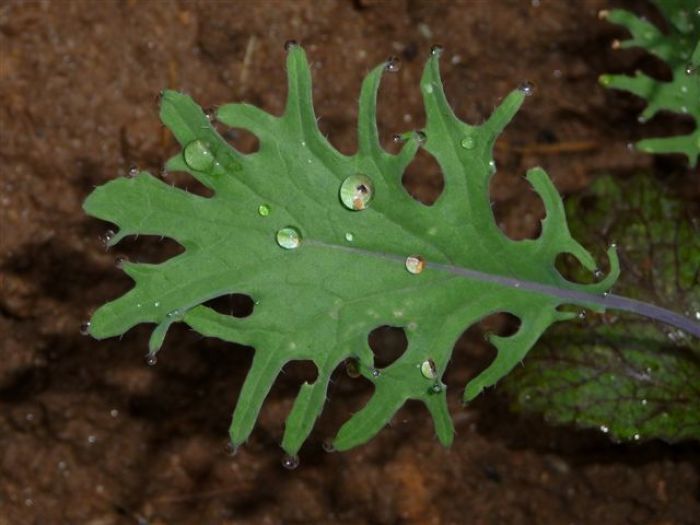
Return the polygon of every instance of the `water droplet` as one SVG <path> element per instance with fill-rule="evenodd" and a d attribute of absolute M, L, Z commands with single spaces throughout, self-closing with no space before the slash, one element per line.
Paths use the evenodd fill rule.
<path fill-rule="evenodd" d="M 522 93 L 527 97 L 531 96 L 534 94 L 535 90 L 535 86 L 532 82 L 526 81 L 524 82 L 523 82 L 518 86 L 518 90 Z"/>
<path fill-rule="evenodd" d="M 376 378 L 380 376 L 381 374 L 381 373 L 378 369 L 374 368 L 371 372 L 371 375 Z"/>
<path fill-rule="evenodd" d="M 600 431 L 604 433 L 608 433 L 609 432 L 609 428 L 607 426 L 603 425 L 600 426 Z"/>
<path fill-rule="evenodd" d="M 700 320 L 700 311 L 696 311 L 695 314 L 695 318 L 698 320 Z"/>
<path fill-rule="evenodd" d="M 423 144 L 426 142 L 427 138 L 426 134 L 422 131 L 416 131 L 415 133 L 415 137 L 418 144 Z"/>
<path fill-rule="evenodd" d="M 634 144 L 632 142 L 628 142 L 626 145 L 627 150 L 630 151 L 634 151 Z"/>
<path fill-rule="evenodd" d="M 423 86 L 424 87 L 424 91 L 428 94 L 432 94 L 433 92 L 433 88 L 432 84 L 428 83 Z"/>
<path fill-rule="evenodd" d="M 122 269 L 129 260 L 127 256 L 121 255 L 120 255 L 115 258 L 115 266 L 120 269 Z"/>
<path fill-rule="evenodd" d="M 355 359 L 348 359 L 345 364 L 346 373 L 349 377 L 354 379 L 360 377 L 361 375 L 359 366 L 359 362 Z"/>
<path fill-rule="evenodd" d="M 611 249 L 615 249 L 617 248 L 617 244 L 616 241 L 612 241 L 614 242 L 611 242 L 610 247 Z"/>
<path fill-rule="evenodd" d="M 294 455 L 285 455 L 282 460 L 282 466 L 289 470 L 293 470 L 297 468 L 300 464 L 298 456 Z"/>
<path fill-rule="evenodd" d="M 443 46 L 439 45 L 433 45 L 430 50 L 430 52 L 431 56 L 438 57 L 440 56 L 443 50 Z"/>
<path fill-rule="evenodd" d="M 606 19 L 609 13 L 609 11 L 604 9 L 598 12 L 598 15 L 597 15 L 600 20 L 602 20 Z"/>
<path fill-rule="evenodd" d="M 420 274 L 424 270 L 425 266 L 425 260 L 420 256 L 408 256 L 405 261 L 405 266 L 409 273 L 414 274 Z"/>
<path fill-rule="evenodd" d="M 432 359 L 427 359 L 421 363 L 420 368 L 421 374 L 427 379 L 434 380 L 437 376 L 437 371 L 435 363 Z"/>
<path fill-rule="evenodd" d="M 351 242 L 354 240 L 354 236 L 351 232 L 347 232 L 346 231 L 345 236 L 346 241 Z"/>
<path fill-rule="evenodd" d="M 646 399 L 642 399 L 641 402 L 642 405 L 645 406 L 648 404 L 648 400 Z"/>
<path fill-rule="evenodd" d="M 231 457 L 236 456 L 239 447 L 233 443 L 229 441 L 226 445 L 225 449 L 227 454 L 227 455 Z"/>
<path fill-rule="evenodd" d="M 160 302 L 159 301 L 155 301 L 157 302 L 154 302 L 154 307 L 157 308 L 160 306 Z"/>
<path fill-rule="evenodd" d="M 688 91 L 688 87 L 684 85 L 680 87 L 680 92 L 686 94 Z"/>
<path fill-rule="evenodd" d="M 431 390 L 431 392 L 436 394 L 442 392 L 443 389 L 441 385 L 437 383 L 433 384 L 430 390 Z"/>
<path fill-rule="evenodd" d="M 93 444 L 96 443 L 97 439 L 95 435 L 89 435 L 87 439 L 87 440 L 89 444 Z"/>
<path fill-rule="evenodd" d="M 327 439 L 323 441 L 322 446 L 323 450 L 328 453 L 331 453 L 336 452 L 332 439 Z"/>
<path fill-rule="evenodd" d="M 400 69 L 400 61 L 397 57 L 393 56 L 392 56 L 387 59 L 387 60 L 384 67 L 385 71 L 393 73 L 398 72 Z"/>
<path fill-rule="evenodd" d="M 216 111 L 215 109 L 210 107 L 211 108 L 206 108 L 204 111 L 206 117 L 209 122 L 215 122 L 216 118 Z"/>
<path fill-rule="evenodd" d="M 114 237 L 115 236 L 115 232 L 114 231 L 110 229 L 105 232 L 101 238 L 102 243 L 104 244 L 106 248 L 108 248 L 111 241 Z"/>
<path fill-rule="evenodd" d="M 471 136 L 467 136 L 462 139 L 460 143 L 462 148 L 469 150 L 473 149 L 475 146 L 475 141 L 473 137 Z"/>
<path fill-rule="evenodd" d="M 688 64 L 687 66 L 686 64 L 685 71 L 686 75 L 692 75 L 696 70 L 696 69 L 692 64 Z"/>
<path fill-rule="evenodd" d="M 146 363 L 150 366 L 154 366 L 156 365 L 158 360 L 156 354 L 154 353 L 149 353 L 145 355 L 146 361 Z"/>
<path fill-rule="evenodd" d="M 586 311 L 582 310 L 578 313 L 578 319 L 584 320 L 585 318 L 586 320 L 587 315 Z"/>
<path fill-rule="evenodd" d="M 601 269 L 597 268 L 596 268 L 593 273 L 593 274 L 596 279 L 600 279 L 603 277 L 604 273 Z"/>
<path fill-rule="evenodd" d="M 605 298 L 607 297 L 611 294 L 610 293 L 609 291 L 604 291 L 602 295 L 604 299 Z"/>
<path fill-rule="evenodd" d="M 302 238 L 300 232 L 296 228 L 292 227 L 286 227 L 279 230 L 276 235 L 276 240 L 279 246 L 285 249 L 289 250 L 298 248 L 300 246 Z"/>
<path fill-rule="evenodd" d="M 110 416 L 113 418 L 114 418 L 118 417 L 119 413 L 120 412 L 116 409 L 112 409 L 110 412 Z"/>
<path fill-rule="evenodd" d="M 186 146 L 183 153 L 186 164 L 192 169 L 196 171 L 208 171 L 214 166 L 214 157 L 206 144 L 200 140 L 195 140 Z"/>
<path fill-rule="evenodd" d="M 364 210 L 370 203 L 373 198 L 374 192 L 374 187 L 371 179 L 363 174 L 356 174 L 346 178 L 341 184 L 339 192 L 340 199 L 343 205 L 350 210 L 359 211 Z"/>
<path fill-rule="evenodd" d="M 258 208 L 258 214 L 263 217 L 265 217 L 269 216 L 270 212 L 270 208 L 269 206 L 265 204 L 261 204 Z"/>
<path fill-rule="evenodd" d="M 647 118 L 642 115 L 640 115 L 639 117 L 638 115 L 637 121 L 641 124 L 646 123 L 647 119 Z"/>
<path fill-rule="evenodd" d="M 298 46 L 298 42 L 295 40 L 291 39 L 284 42 L 284 49 L 285 51 L 289 51 L 293 48 Z"/>
<path fill-rule="evenodd" d="M 490 173 L 493 174 L 497 171 L 495 160 L 491 159 L 493 160 L 489 161 L 489 165 Z"/>
<path fill-rule="evenodd" d="M 639 441 L 641 437 L 640 434 L 637 433 L 633 435 L 633 439 L 636 441 Z"/>
<path fill-rule="evenodd" d="M 611 48 L 614 50 L 620 49 L 621 45 L 621 43 L 618 39 L 614 39 L 611 43 Z"/>
<path fill-rule="evenodd" d="M 89 331 L 91 326 L 91 322 L 90 321 L 86 321 L 82 323 L 80 327 L 80 331 L 81 335 L 85 335 L 83 336 L 89 335 Z"/>
<path fill-rule="evenodd" d="M 135 165 L 131 165 L 129 168 L 128 173 L 128 177 L 131 178 L 135 177 L 138 175 L 139 171 L 138 167 Z"/>
<path fill-rule="evenodd" d="M 392 141 L 394 143 L 401 143 L 405 142 L 405 139 L 399 134 L 395 134 L 394 136 L 393 134 Z"/>

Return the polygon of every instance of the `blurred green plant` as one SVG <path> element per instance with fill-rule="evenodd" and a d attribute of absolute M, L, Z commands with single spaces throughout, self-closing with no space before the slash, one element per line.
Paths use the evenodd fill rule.
<path fill-rule="evenodd" d="M 691 166 L 696 166 L 700 150 L 700 10 L 696 0 L 655 0 L 654 3 L 669 24 L 665 33 L 649 21 L 623 9 L 605 10 L 600 12 L 600 17 L 629 29 L 632 38 L 622 41 L 613 41 L 613 48 L 624 48 L 641 47 L 667 64 L 672 76 L 670 81 L 658 80 L 640 71 L 636 72 L 634 76 L 605 74 L 600 76 L 600 83 L 606 87 L 628 91 L 644 99 L 648 104 L 639 117 L 639 123 L 646 122 L 658 112 L 664 110 L 688 116 L 694 120 L 695 128 L 689 135 L 672 136 L 645 139 L 635 143 L 638 150 L 649 153 L 678 153 L 686 155 Z"/>
<path fill-rule="evenodd" d="M 525 365 L 509 376 L 504 385 L 518 411 L 543 413 L 547 421 L 599 428 L 616 440 L 642 440 L 660 438 L 669 441 L 700 439 L 700 340 L 675 329 L 633 315 L 610 312 L 587 320 L 586 325 L 564 324 L 552 327 L 529 355 Z M 566 205 L 573 234 L 592 247 L 611 239 L 617 239 L 623 273 L 615 287 L 617 292 L 686 312 L 689 317 L 700 319 L 700 226 L 697 221 L 700 205 L 675 198 L 663 184 L 646 176 L 638 176 L 622 182 L 607 176 L 597 180 L 585 194 L 569 199 Z M 586 274 L 572 261 L 567 261 L 571 279 L 586 279 Z"/>

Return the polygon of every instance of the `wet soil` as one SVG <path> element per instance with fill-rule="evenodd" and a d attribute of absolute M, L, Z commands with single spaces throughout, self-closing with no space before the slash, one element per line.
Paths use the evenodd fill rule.
<path fill-rule="evenodd" d="M 597 75 L 640 68 L 665 74 L 661 65 L 638 51 L 611 51 L 610 41 L 625 34 L 595 16 L 605 1 L 375 1 L 371 0 L 222 2 L 108 1 L 8 1 L 0 5 L 0 285 L 0 524 L 259 524 L 263 523 L 434 524 L 690 524 L 700 516 L 700 463 L 696 444 L 615 445 L 598 433 L 550 427 L 538 420 L 513 415 L 496 388 L 465 409 L 457 402 L 461 388 L 493 355 L 482 339 L 483 326 L 470 329 L 459 341 L 447 381 L 458 434 L 451 450 L 440 448 L 424 408 L 410 403 L 374 441 L 348 453 L 324 453 L 320 444 L 370 395 L 369 385 L 337 371 L 324 417 L 301 453 L 301 467 L 289 472 L 280 466 L 282 424 L 308 368 L 289 365 L 272 391 L 250 441 L 232 458 L 225 451 L 228 421 L 253 350 L 201 338 L 183 329 L 174 329 L 155 368 L 143 364 L 149 330 L 137 327 L 118 340 L 95 341 L 80 335 L 79 326 L 98 305 L 124 292 L 131 284 L 113 265 L 118 253 L 148 261 L 163 260 L 177 251 L 170 243 L 142 239 L 106 253 L 98 239 L 109 226 L 84 216 L 80 204 L 93 187 L 127 172 L 131 163 L 156 173 L 177 147 L 158 121 L 155 97 L 165 86 L 188 92 L 205 107 L 242 99 L 279 114 L 285 98 L 284 41 L 293 38 L 304 44 L 313 65 L 316 107 L 323 130 L 343 152 L 353 151 L 357 93 L 364 73 L 391 54 L 402 59 L 400 72 L 387 76 L 381 89 L 379 124 L 388 148 L 392 134 L 420 127 L 424 119 L 417 87 L 424 58 L 433 44 L 444 45 L 443 71 L 448 97 L 461 117 L 480 122 L 506 93 L 526 79 L 537 88 L 497 145 L 498 173 L 491 188 L 498 221 L 516 239 L 535 234 L 543 208 L 521 178 L 527 168 L 542 164 L 564 195 L 584 189 L 596 175 L 608 171 L 621 176 L 646 168 L 660 175 L 687 170 L 681 158 L 656 158 L 627 151 L 628 141 L 687 124 L 662 116 L 642 127 L 635 122 L 640 100 L 598 87 Z M 428 202 L 442 189 L 439 171 L 426 156 L 413 163 L 405 179 L 411 193 Z M 656 20 L 658 16 L 646 2 L 619 2 Z M 236 140 L 245 150 L 255 143 L 242 133 Z M 189 180 L 175 181 L 196 190 Z"/>

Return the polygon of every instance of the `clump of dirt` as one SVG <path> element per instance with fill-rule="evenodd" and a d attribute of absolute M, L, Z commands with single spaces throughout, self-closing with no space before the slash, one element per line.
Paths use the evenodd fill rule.
<path fill-rule="evenodd" d="M 79 327 L 93 309 L 131 286 L 112 261 L 119 254 L 146 261 L 163 260 L 177 250 L 169 243 L 147 238 L 106 253 L 98 239 L 109 226 L 83 216 L 80 204 L 92 188 L 128 171 L 132 163 L 156 173 L 177 147 L 157 119 L 155 97 L 165 86 L 188 92 L 205 107 L 242 99 L 279 114 L 285 101 L 284 41 L 293 38 L 304 44 L 314 67 L 316 109 L 322 128 L 342 152 L 355 148 L 356 99 L 364 73 L 391 54 L 402 59 L 401 70 L 385 79 L 380 95 L 380 128 L 389 149 L 392 134 L 420 127 L 424 117 L 417 87 L 424 58 L 432 44 L 444 45 L 443 71 L 448 96 L 460 116 L 480 122 L 503 96 L 526 79 L 537 89 L 497 145 L 498 173 L 491 188 L 497 216 L 505 231 L 516 239 L 533 235 L 544 211 L 521 177 L 528 166 L 543 165 L 563 193 L 581 190 L 598 172 L 611 171 L 621 176 L 643 168 L 678 169 L 683 163 L 628 152 L 627 142 L 677 124 L 662 117 L 640 128 L 634 119 L 641 102 L 628 95 L 603 90 L 595 82 L 599 73 L 659 67 L 639 52 L 609 52 L 609 42 L 622 31 L 595 17 L 604 2 L 379 2 L 364 0 L 237 3 L 42 1 L 8 1 L 0 7 L 1 228 L 0 501 L 0 524 L 256 523 L 692 523 L 699 514 L 697 448 L 651 443 L 640 446 L 613 445 L 597 434 L 548 427 L 544 422 L 512 416 L 494 390 L 467 408 L 459 407 L 459 390 L 491 357 L 476 327 L 459 341 L 448 379 L 458 435 L 450 451 L 437 445 L 428 415 L 410 403 L 374 441 L 346 454 L 326 454 L 320 443 L 370 395 L 369 385 L 337 373 L 325 414 L 294 471 L 283 470 L 278 445 L 285 417 L 307 370 L 290 367 L 272 391 L 250 442 L 231 458 L 225 450 L 228 421 L 253 350 L 201 339 L 182 329 L 173 329 L 157 366 L 148 368 L 140 358 L 147 348 L 148 330 L 137 327 L 119 340 L 95 341 L 80 335 Z M 417 199 L 434 200 L 442 185 L 438 168 L 426 157 L 413 164 L 404 180 Z M 641 1 L 628 4 L 656 20 L 657 14 Z M 239 136 L 243 148 L 254 148 L 254 139 Z M 174 183 L 193 186 L 184 177 Z"/>

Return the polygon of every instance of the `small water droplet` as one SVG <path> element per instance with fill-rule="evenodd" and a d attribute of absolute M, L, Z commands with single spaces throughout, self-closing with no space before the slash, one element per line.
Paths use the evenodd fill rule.
<path fill-rule="evenodd" d="M 110 412 L 110 416 L 113 418 L 114 418 L 118 417 L 119 413 L 120 412 L 116 409 L 112 409 Z"/>
<path fill-rule="evenodd" d="M 609 432 L 609 428 L 607 426 L 603 425 L 600 426 L 600 431 L 604 433 L 608 433 Z"/>
<path fill-rule="evenodd" d="M 471 136 L 467 136 L 462 139 L 460 143 L 462 148 L 469 150 L 473 149 L 475 146 L 475 141 L 473 137 Z"/>
<path fill-rule="evenodd" d="M 233 457 L 237 454 L 239 447 L 233 443 L 229 441 L 226 445 L 225 449 L 228 456 Z"/>
<path fill-rule="evenodd" d="M 642 405 L 645 406 L 648 404 L 648 400 L 646 399 L 642 399 L 641 402 Z"/>
<path fill-rule="evenodd" d="M 346 231 L 345 236 L 346 241 L 351 242 L 354 240 L 354 236 L 351 232 L 347 232 Z"/>
<path fill-rule="evenodd" d="M 381 373 L 378 369 L 374 368 L 371 372 L 371 375 L 376 378 L 380 376 L 381 374 Z"/>
<path fill-rule="evenodd" d="M 332 453 L 336 451 L 332 439 L 327 439 L 323 441 L 322 446 L 323 450 L 328 453 Z"/>
<path fill-rule="evenodd" d="M 633 439 L 636 441 L 639 441 L 641 437 L 640 434 L 637 433 L 633 435 Z"/>
<path fill-rule="evenodd" d="M 582 320 L 586 319 L 587 315 L 586 311 L 585 310 L 581 310 L 578 314 L 578 319 Z"/>
<path fill-rule="evenodd" d="M 155 308 L 159 308 L 160 304 L 159 300 L 158 302 L 157 300 L 155 303 L 154 301 L 154 306 Z"/>
<path fill-rule="evenodd" d="M 688 64 L 687 66 L 686 64 L 685 71 L 686 75 L 692 75 L 696 70 L 696 69 L 692 64 Z"/>
<path fill-rule="evenodd" d="M 214 157 L 206 144 L 200 140 L 196 140 L 189 143 L 185 148 L 183 153 L 185 162 L 192 170 L 204 172 L 210 170 L 214 164 Z"/>
<path fill-rule="evenodd" d="M 400 69 L 400 61 L 397 57 L 393 56 L 392 56 L 387 59 L 387 60 L 384 67 L 385 71 L 393 73 L 398 72 Z"/>
<path fill-rule="evenodd" d="M 372 180 L 367 176 L 359 173 L 348 177 L 342 183 L 339 192 L 340 199 L 343 205 L 350 210 L 359 211 L 364 210 L 370 203 L 374 195 L 374 188 Z"/>
<path fill-rule="evenodd" d="M 604 299 L 605 298 L 607 297 L 611 294 L 610 293 L 609 291 L 604 291 L 602 295 Z"/>
<path fill-rule="evenodd" d="M 497 169 L 496 165 L 495 160 L 491 159 L 493 160 L 489 161 L 489 165 L 490 173 L 492 174 L 496 173 Z"/>
<path fill-rule="evenodd" d="M 614 50 L 620 49 L 621 45 L 621 43 L 618 39 L 614 39 L 611 43 L 611 48 Z"/>
<path fill-rule="evenodd" d="M 688 91 L 688 87 L 684 85 L 680 87 L 680 92 L 686 94 Z"/>
<path fill-rule="evenodd" d="M 111 241 L 114 237 L 115 236 L 115 232 L 114 231 L 110 229 L 105 232 L 101 238 L 102 243 L 105 245 L 105 248 L 108 248 Z"/>
<path fill-rule="evenodd" d="M 298 248 L 300 246 L 302 238 L 300 232 L 296 228 L 292 227 L 286 227 L 279 230 L 276 235 L 276 240 L 279 246 L 285 249 L 289 250 Z"/>
<path fill-rule="evenodd" d="M 416 131 L 415 134 L 416 140 L 419 144 L 423 144 L 426 142 L 427 138 L 426 134 L 422 131 Z"/>
<path fill-rule="evenodd" d="M 93 444 L 96 443 L 97 439 L 95 435 L 89 435 L 87 439 L 87 440 L 89 444 Z"/>
<path fill-rule="evenodd" d="M 298 456 L 294 455 L 285 455 L 282 460 L 282 466 L 289 470 L 293 470 L 297 468 L 300 464 Z"/>
<path fill-rule="evenodd" d="M 433 88 L 432 84 L 428 83 L 423 86 L 424 90 L 427 94 L 432 94 L 433 92 Z"/>
<path fill-rule="evenodd" d="M 534 94 L 535 90 L 535 86 L 532 82 L 528 81 L 524 81 L 518 86 L 518 90 L 522 93 L 527 97 L 531 96 Z"/>
<path fill-rule="evenodd" d="M 606 19 L 610 11 L 603 9 L 598 12 L 598 18 L 602 20 Z"/>
<path fill-rule="evenodd" d="M 265 217 L 269 216 L 270 212 L 270 207 L 266 204 L 260 204 L 258 208 L 258 213 L 260 216 Z"/>
<path fill-rule="evenodd" d="M 437 371 L 435 363 L 432 359 L 427 359 L 421 363 L 420 368 L 421 374 L 427 379 L 434 380 L 437 376 Z"/>
<path fill-rule="evenodd" d="M 431 389 L 430 389 L 432 393 L 436 394 L 442 392 L 443 389 L 441 385 L 437 383 L 436 383 L 432 385 Z"/>
<path fill-rule="evenodd" d="M 347 359 L 345 365 L 346 374 L 350 377 L 354 379 L 360 377 L 361 375 L 359 366 L 359 362 L 355 359 Z"/>
<path fill-rule="evenodd" d="M 129 260 L 127 256 L 122 255 L 118 255 L 120 256 L 115 257 L 115 266 L 120 269 L 122 269 Z"/>
<path fill-rule="evenodd" d="M 604 273 L 601 269 L 597 268 L 596 268 L 593 273 L 593 274 L 596 279 L 600 279 L 603 277 Z"/>
<path fill-rule="evenodd" d="M 647 119 L 647 118 L 642 115 L 640 115 L 639 117 L 638 115 L 637 121 L 641 124 L 646 123 Z"/>
<path fill-rule="evenodd" d="M 156 354 L 152 353 L 149 353 L 145 355 L 146 363 L 150 366 L 154 366 L 157 364 L 158 360 Z"/>
<path fill-rule="evenodd" d="M 212 123 L 216 121 L 216 111 L 215 109 L 210 107 L 211 108 L 206 108 L 204 111 L 206 117 L 208 121 Z"/>
<path fill-rule="evenodd" d="M 89 335 L 89 331 L 91 326 L 91 322 L 90 321 L 86 321 L 82 323 L 80 327 L 80 331 L 81 335 L 85 335 L 83 336 Z"/>
<path fill-rule="evenodd" d="M 630 151 L 634 151 L 634 143 L 630 142 L 629 141 L 626 145 L 627 150 Z"/>
<path fill-rule="evenodd" d="M 401 143 L 405 142 L 405 139 L 399 134 L 394 134 L 392 137 L 392 142 L 395 143 Z"/>
<path fill-rule="evenodd" d="M 128 175 L 129 178 L 133 178 L 137 176 L 139 172 L 138 166 L 134 165 L 129 166 Z"/>
<path fill-rule="evenodd" d="M 438 57 L 440 56 L 443 50 L 443 46 L 439 45 L 433 45 L 430 50 L 430 52 L 431 56 Z"/>
<path fill-rule="evenodd" d="M 611 250 L 612 249 L 616 249 L 617 247 L 617 245 L 616 241 L 612 241 L 610 245 Z"/>
<path fill-rule="evenodd" d="M 405 266 L 409 273 L 417 275 L 423 271 L 425 267 L 425 260 L 420 256 L 408 256 L 405 261 Z"/>
<path fill-rule="evenodd" d="M 284 49 L 285 51 L 289 51 L 293 48 L 298 46 L 298 42 L 295 40 L 291 39 L 284 42 Z"/>

